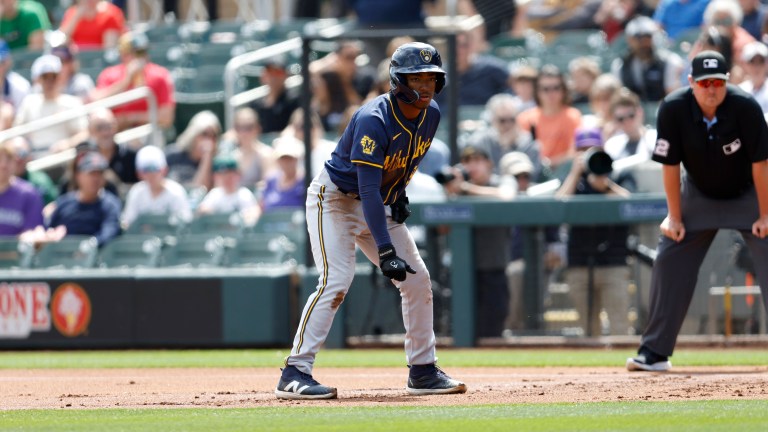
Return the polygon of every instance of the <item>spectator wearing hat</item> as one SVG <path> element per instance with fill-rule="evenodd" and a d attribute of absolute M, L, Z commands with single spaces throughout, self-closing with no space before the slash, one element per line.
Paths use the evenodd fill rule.
<path fill-rule="evenodd" d="M 109 163 L 110 170 L 116 175 L 117 185 L 121 198 L 131 185 L 139 181 L 135 167 L 136 151 L 127 144 L 119 144 L 115 142 L 115 135 L 117 131 L 117 121 L 112 111 L 106 108 L 94 110 L 88 117 L 88 139 L 81 144 L 100 153 Z"/>
<path fill-rule="evenodd" d="M 15 114 L 15 110 L 17 110 L 26 96 L 30 92 L 31 84 L 23 76 L 12 70 L 13 65 L 11 53 L 8 43 L 4 40 L 0 38 L 0 85 L 2 85 L 2 101 L 10 104 L 13 109 L 11 119 Z M 7 118 L 7 114 L 2 117 Z"/>
<path fill-rule="evenodd" d="M 57 198 L 59 194 L 57 186 L 45 171 L 28 170 L 27 165 L 32 159 L 31 148 L 27 140 L 22 136 L 17 136 L 6 141 L 12 145 L 16 153 L 16 161 L 15 176 L 30 183 L 39 191 L 42 196 L 44 205 L 51 203 Z"/>
<path fill-rule="evenodd" d="M 64 13 L 59 30 L 64 33 L 71 42 L 81 49 L 106 49 L 116 47 L 118 39 L 125 29 L 125 18 L 120 8 L 105 0 L 76 0 Z"/>
<path fill-rule="evenodd" d="M 742 89 L 754 97 L 759 104 L 764 114 L 768 114 L 768 87 L 766 84 L 766 77 L 768 73 L 768 47 L 763 43 L 759 41 L 754 41 L 743 48 L 742 55 L 742 61 L 744 70 L 746 74 L 746 79 L 739 84 Z"/>
<path fill-rule="evenodd" d="M 273 141 L 274 155 L 277 165 L 277 169 L 267 177 L 264 187 L 260 194 L 260 204 L 263 212 L 268 212 L 275 209 L 296 208 L 304 208 L 306 200 L 306 187 L 304 183 L 305 172 L 302 161 L 304 160 L 304 144 L 295 137 L 287 136 L 281 136 Z"/>
<path fill-rule="evenodd" d="M 79 98 L 84 102 L 89 102 L 90 93 L 95 89 L 95 84 L 92 78 L 88 75 L 79 71 L 79 62 L 77 58 L 77 47 L 69 45 L 61 45 L 51 49 L 51 54 L 60 58 L 62 65 L 62 69 L 60 75 L 60 81 L 63 85 L 62 92 Z"/>
<path fill-rule="evenodd" d="M 681 86 L 680 76 L 685 66 L 680 56 L 662 47 L 658 24 L 650 18 L 643 16 L 638 16 L 629 22 L 626 27 L 625 34 L 628 46 L 628 52 L 623 56 L 614 60 L 611 65 L 611 72 L 619 78 L 624 86 L 628 88 L 638 95 L 642 101 L 660 101 L 667 94 Z"/>
<path fill-rule="evenodd" d="M 36 1 L 24 0 L 1 0 L 0 5 L 0 38 L 6 41 L 11 49 L 25 49 L 30 51 L 43 50 L 45 43 L 44 34 L 51 26 L 47 13 L 43 5 Z"/>
<path fill-rule="evenodd" d="M 240 185 L 241 175 L 237 160 L 229 155 L 221 155 L 214 158 L 213 167 L 214 188 L 207 193 L 197 208 L 196 213 L 201 214 L 223 213 L 227 214 L 238 213 L 247 224 L 253 224 L 257 220 L 261 210 L 255 196 L 251 190 Z"/>
<path fill-rule="evenodd" d="M 606 225 L 602 226 L 571 226 L 568 238 L 568 268 L 566 274 L 566 281 L 570 289 L 571 297 L 579 315 L 579 324 L 587 336 L 601 336 L 604 328 L 600 318 L 602 308 L 607 313 L 610 334 L 627 335 L 629 330 L 628 310 L 629 304 L 628 284 L 630 275 L 626 262 L 628 254 L 626 242 L 630 227 L 623 225 Z M 621 186 L 609 178 L 612 171 L 612 160 L 602 149 L 603 141 L 599 128 L 578 129 L 575 137 L 577 153 L 568 176 L 554 196 L 559 199 L 566 199 L 574 195 L 600 194 L 608 196 L 629 197 L 631 191 L 623 186 L 634 188 L 629 179 Z"/>
<path fill-rule="evenodd" d="M 193 217 L 186 190 L 179 183 L 167 178 L 168 167 L 165 155 L 161 148 L 151 145 L 146 145 L 139 150 L 136 155 L 136 171 L 140 181 L 132 186 L 127 195 L 121 219 L 122 226 L 126 229 L 142 214 L 166 215 L 173 217 L 182 222 L 190 222 Z"/>
<path fill-rule="evenodd" d="M 535 93 L 535 85 L 538 75 L 538 71 L 532 66 L 524 64 L 519 65 L 512 69 L 511 76 L 511 87 L 515 98 L 519 104 L 521 112 L 536 106 Z"/>
<path fill-rule="evenodd" d="M 34 61 L 32 65 L 32 78 L 35 83 L 40 85 L 41 93 L 34 93 L 27 95 L 18 109 L 15 120 L 15 125 L 20 125 L 51 116 L 58 113 L 79 109 L 82 105 L 81 100 L 76 97 L 61 93 L 61 87 L 58 81 L 62 66 L 59 58 L 50 54 L 45 54 Z M 56 124 L 30 132 L 26 136 L 32 146 L 33 154 L 38 157 L 48 153 L 55 153 L 73 147 L 87 137 L 87 121 L 84 115 L 68 121 Z"/>
<path fill-rule="evenodd" d="M 126 32 L 119 38 L 118 47 L 120 54 L 121 63 L 104 69 L 97 78 L 96 88 L 90 95 L 91 100 L 100 100 L 138 87 L 145 86 L 149 87 L 154 95 L 157 105 L 158 125 L 162 128 L 169 128 L 173 125 L 175 114 L 175 105 L 174 84 L 170 72 L 164 67 L 150 61 L 148 54 L 149 40 L 145 34 L 137 32 Z M 123 130 L 149 123 L 149 108 L 146 100 L 139 100 L 115 107 L 113 111 L 118 119 L 118 130 Z"/>
<path fill-rule="evenodd" d="M 0 236 L 17 236 L 25 231 L 33 229 L 42 224 L 42 212 L 43 204 L 40 192 L 31 184 L 15 176 L 17 157 L 14 145 L 9 140 L 0 144 Z"/>
<path fill-rule="evenodd" d="M 250 106 L 257 112 L 263 133 L 281 132 L 288 125 L 291 115 L 299 106 L 299 97 L 296 89 L 291 90 L 286 87 L 286 80 L 288 76 L 284 58 L 274 58 L 266 62 L 260 76 L 260 84 L 268 86 L 268 93 L 265 97 L 253 102 Z"/>
<path fill-rule="evenodd" d="M 473 253 L 475 269 L 474 278 L 476 290 L 476 320 L 475 325 L 476 337 L 500 337 L 504 328 L 504 323 L 508 314 L 509 294 L 505 273 L 505 269 L 510 259 L 509 249 L 510 231 L 508 226 L 473 227 Z M 504 184 L 501 177 L 494 173 L 494 163 L 491 159 L 491 154 L 488 148 L 479 144 L 469 144 L 461 150 L 460 167 L 453 167 L 452 178 L 443 185 L 449 196 L 478 197 L 493 198 L 506 201 L 513 199 L 516 194 L 515 183 Z"/>
<path fill-rule="evenodd" d="M 120 225 L 121 203 L 118 197 L 104 190 L 105 182 L 104 172 L 108 169 L 108 162 L 102 155 L 94 151 L 85 151 L 77 155 L 75 179 L 78 188 L 61 196 L 53 203 L 54 209 L 46 225 L 47 228 L 65 227 L 67 235 L 88 235 L 96 237 L 99 247 L 104 245 L 121 233 Z"/>
<path fill-rule="evenodd" d="M 768 6 L 760 1 L 762 0 L 739 0 L 739 3 L 743 12 L 743 19 L 741 25 L 754 39 L 758 41 L 762 39 L 762 27 L 768 13 Z"/>

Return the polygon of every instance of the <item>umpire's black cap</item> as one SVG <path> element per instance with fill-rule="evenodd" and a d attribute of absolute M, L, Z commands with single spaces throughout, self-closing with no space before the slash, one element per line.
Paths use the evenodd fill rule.
<path fill-rule="evenodd" d="M 696 81 L 707 79 L 728 79 L 728 68 L 727 63 L 723 55 L 718 52 L 710 50 L 706 50 L 696 55 L 692 61 L 692 78 Z"/>

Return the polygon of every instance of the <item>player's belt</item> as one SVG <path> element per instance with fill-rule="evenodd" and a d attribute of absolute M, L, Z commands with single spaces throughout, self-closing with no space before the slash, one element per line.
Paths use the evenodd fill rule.
<path fill-rule="evenodd" d="M 337 188 L 340 192 L 349 197 L 358 200 L 360 200 L 359 194 L 353 192 L 349 192 L 337 186 Z"/>

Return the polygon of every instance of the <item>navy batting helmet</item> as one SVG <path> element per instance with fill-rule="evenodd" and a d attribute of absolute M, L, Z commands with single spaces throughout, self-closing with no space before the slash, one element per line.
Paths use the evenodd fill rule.
<path fill-rule="evenodd" d="M 407 81 L 404 75 L 408 74 L 426 72 L 433 72 L 437 73 L 437 81 L 435 91 L 436 95 L 443 89 L 446 83 L 446 73 L 442 68 L 442 63 L 440 55 L 434 47 L 428 44 L 417 42 L 413 42 L 402 45 L 396 49 L 392 56 L 390 64 L 390 74 L 391 92 L 398 98 L 406 103 L 411 104 L 419 99 L 419 94 L 415 91 L 407 86 Z"/>

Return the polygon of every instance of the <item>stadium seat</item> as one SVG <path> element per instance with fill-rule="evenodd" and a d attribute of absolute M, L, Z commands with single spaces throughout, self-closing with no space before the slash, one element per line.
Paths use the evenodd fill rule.
<path fill-rule="evenodd" d="M 305 211 L 303 209 L 280 209 L 264 212 L 253 227 L 252 232 L 257 233 L 268 233 L 285 235 L 296 247 L 289 255 L 293 258 L 300 264 L 306 264 L 306 249 L 308 233 L 307 232 Z"/>
<path fill-rule="evenodd" d="M 233 267 L 252 267 L 274 265 L 280 265 L 290 261 L 291 257 L 296 251 L 296 245 L 289 240 L 285 235 L 277 233 L 249 233 L 241 237 L 237 238 L 236 243 L 226 251 L 226 255 L 224 261 L 225 265 Z"/>
<path fill-rule="evenodd" d="M 182 42 L 182 38 L 179 33 L 180 24 L 176 23 L 167 23 L 163 25 L 155 25 L 150 27 L 145 30 L 146 35 L 153 44 L 161 42 L 174 42 L 178 43 Z"/>
<path fill-rule="evenodd" d="M 113 240 L 102 248 L 99 255 L 99 266 L 109 268 L 128 267 L 132 268 L 137 267 L 144 267 L 153 268 L 158 266 L 163 246 L 163 241 L 158 237 L 153 235 L 129 234 L 125 234 Z"/>
<path fill-rule="evenodd" d="M 164 236 L 170 236 L 174 237 L 180 235 L 185 227 L 185 223 L 172 215 L 164 214 L 142 214 L 126 229 L 125 234 L 129 234 L 133 235 L 137 234 L 152 235 L 163 237 Z"/>
<path fill-rule="evenodd" d="M 20 242 L 14 237 L 0 237 L 0 269 L 23 268 L 28 268 L 34 251 L 31 244 Z"/>
<path fill-rule="evenodd" d="M 512 37 L 506 34 L 500 34 L 489 41 L 490 49 L 490 54 L 498 58 L 509 61 L 528 56 L 527 41 L 526 37 Z"/>
<path fill-rule="evenodd" d="M 216 234 L 187 234 L 182 236 L 177 237 L 174 242 L 168 245 L 164 250 L 161 256 L 161 265 L 165 267 L 216 267 L 222 264 L 227 244 L 223 236 Z"/>
<path fill-rule="evenodd" d="M 59 241 L 45 244 L 34 256 L 32 262 L 32 268 L 92 268 L 95 266 L 98 254 L 98 246 L 96 238 L 92 236 L 72 235 L 68 235 Z"/>
<path fill-rule="evenodd" d="M 191 118 L 200 111 L 209 110 L 216 114 L 222 124 L 224 124 L 224 92 L 202 93 L 197 94 L 177 91 L 176 96 L 176 105 L 174 125 L 177 134 L 182 132 L 187 126 Z"/>
<path fill-rule="evenodd" d="M 224 235 L 238 236 L 245 229 L 244 222 L 239 212 L 232 213 L 218 213 L 202 215 L 198 215 L 189 223 L 188 230 L 190 234 L 216 233 Z"/>

